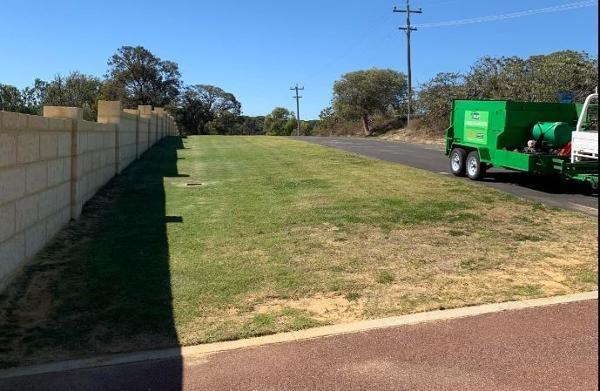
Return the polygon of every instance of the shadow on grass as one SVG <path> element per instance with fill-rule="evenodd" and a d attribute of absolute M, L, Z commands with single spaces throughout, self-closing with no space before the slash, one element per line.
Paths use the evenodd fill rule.
<path fill-rule="evenodd" d="M 511 184 L 546 193 L 560 195 L 560 194 L 571 195 L 580 194 L 597 198 L 598 194 L 597 190 L 592 190 L 588 183 L 564 180 L 557 176 L 552 176 L 534 175 L 520 172 L 508 171 L 490 171 L 483 181 L 486 182 Z"/>
<path fill-rule="evenodd" d="M 183 223 L 181 216 L 167 216 L 163 178 L 181 176 L 177 169 L 177 150 L 184 148 L 180 138 L 171 137 L 159 143 L 141 159 L 109 183 L 84 209 L 81 219 L 69 225 L 36 259 L 4 294 L 0 301 L 0 365 L 6 367 L 154 348 L 178 346 L 178 339 L 173 316 L 167 225 Z M 165 384 L 149 384 L 144 388 L 181 389 L 181 362 L 169 364 Z"/>

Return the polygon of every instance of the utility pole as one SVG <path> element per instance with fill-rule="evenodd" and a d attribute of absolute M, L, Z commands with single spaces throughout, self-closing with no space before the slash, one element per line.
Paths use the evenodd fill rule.
<path fill-rule="evenodd" d="M 300 136 L 301 129 L 300 116 L 300 100 L 303 96 L 299 96 L 299 91 L 303 91 L 305 87 L 299 87 L 296 83 L 295 87 L 291 87 L 290 90 L 295 91 L 295 95 L 296 96 L 292 97 L 296 99 L 297 111 L 296 110 L 297 116 L 297 136 Z"/>
<path fill-rule="evenodd" d="M 417 31 L 417 28 L 411 26 L 411 18 L 410 20 L 411 13 L 421 14 L 423 9 L 415 10 L 410 10 L 410 0 L 406 0 L 406 9 L 399 9 L 395 6 L 392 12 L 405 13 L 407 17 L 406 22 L 406 26 L 398 28 L 401 30 L 406 31 L 407 43 L 407 53 L 408 93 L 408 103 L 407 122 L 407 126 L 410 122 L 412 101 L 412 80 L 411 57 L 411 31 Z"/>

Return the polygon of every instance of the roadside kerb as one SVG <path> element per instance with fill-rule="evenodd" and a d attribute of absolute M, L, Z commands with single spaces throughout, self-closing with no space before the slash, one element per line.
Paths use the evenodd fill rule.
<path fill-rule="evenodd" d="M 196 362 L 212 354 L 239 349 L 256 347 L 273 344 L 320 338 L 387 328 L 463 318 L 508 311 L 565 304 L 598 299 L 598 291 L 595 291 L 554 297 L 488 304 L 454 309 L 433 311 L 380 319 L 362 321 L 345 324 L 326 326 L 304 330 L 233 341 L 220 342 L 187 347 L 129 353 L 78 360 L 72 360 L 35 366 L 11 368 L 0 371 L 0 378 L 7 378 L 90 368 L 168 359 L 177 357 L 181 357 L 184 362 Z"/>

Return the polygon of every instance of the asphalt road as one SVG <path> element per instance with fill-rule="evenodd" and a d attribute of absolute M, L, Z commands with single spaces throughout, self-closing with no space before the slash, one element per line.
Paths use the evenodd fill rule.
<path fill-rule="evenodd" d="M 598 217 L 598 194 L 589 194 L 583 186 L 532 176 L 521 173 L 493 168 L 489 170 L 487 178 L 481 182 L 494 188 L 553 207 L 576 211 Z M 396 142 L 388 142 L 374 139 L 322 137 L 302 137 L 297 139 L 336 148 L 391 162 L 398 163 L 430 171 L 444 175 L 450 175 L 449 160 L 444 154 L 440 147 Z"/>
<path fill-rule="evenodd" d="M 498 313 L 474 317 L 286 343 L 220 353 L 184 365 L 179 359 L 115 366 L 0 380 L 0 390 L 104 390 L 211 390 L 425 390 L 596 390 L 598 386 L 598 301 L 584 302 Z"/>

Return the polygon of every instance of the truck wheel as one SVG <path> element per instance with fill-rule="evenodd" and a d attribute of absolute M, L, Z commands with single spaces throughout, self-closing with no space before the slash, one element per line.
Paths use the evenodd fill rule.
<path fill-rule="evenodd" d="M 450 166 L 452 174 L 456 176 L 464 176 L 466 167 L 466 160 L 467 154 L 465 150 L 461 148 L 456 148 L 451 151 L 450 157 Z"/>
<path fill-rule="evenodd" d="M 477 151 L 473 151 L 467 156 L 466 163 L 466 172 L 468 177 L 473 180 L 481 180 L 485 176 L 487 167 L 484 163 L 481 163 L 479 155 Z"/>

